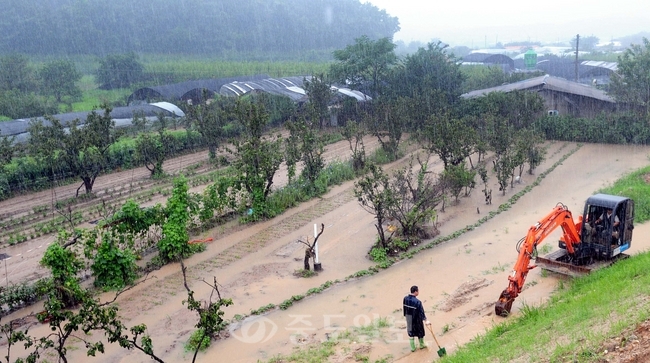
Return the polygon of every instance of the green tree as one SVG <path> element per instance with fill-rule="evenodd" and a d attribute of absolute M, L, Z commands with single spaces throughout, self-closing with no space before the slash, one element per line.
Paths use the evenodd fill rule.
<path fill-rule="evenodd" d="M 371 134 L 375 136 L 391 161 L 399 158 L 399 146 L 408 118 L 410 102 L 402 98 L 396 99 L 382 99 L 374 103 L 371 108 L 370 112 L 365 115 L 364 123 Z"/>
<path fill-rule="evenodd" d="M 375 99 L 382 94 L 383 84 L 388 78 L 392 67 L 397 64 L 398 59 L 394 51 L 396 47 L 388 37 L 376 40 L 372 40 L 365 35 L 355 40 L 355 43 L 343 49 L 334 51 L 335 62 L 330 69 L 330 74 L 334 80 L 342 84 L 349 84 L 356 89 L 368 89 L 371 96 Z"/>
<path fill-rule="evenodd" d="M 413 54 L 407 55 L 400 67 L 395 67 L 390 78 L 390 93 L 392 98 L 403 97 L 412 103 L 408 110 L 412 129 L 419 129 L 432 114 L 444 112 L 457 102 L 462 91 L 462 85 L 465 77 L 460 70 L 460 61 L 447 51 L 447 45 L 437 42 L 420 48 Z"/>
<path fill-rule="evenodd" d="M 187 231 L 187 224 L 190 219 L 190 215 L 191 205 L 188 190 L 187 180 L 182 176 L 175 179 L 171 197 L 167 200 L 167 205 L 165 209 L 166 219 L 162 227 L 163 238 L 158 243 L 159 254 L 163 262 L 166 263 L 186 257 L 191 254 L 191 245 L 188 243 L 189 239 L 189 235 Z"/>
<path fill-rule="evenodd" d="M 46 115 L 58 114 L 58 105 L 47 99 L 32 92 L 23 92 L 15 90 L 10 90 L 8 91 L 0 91 L 0 115 L 8 117 L 12 119 L 39 117 Z"/>
<path fill-rule="evenodd" d="M 643 38 L 643 44 L 632 44 L 623 54 L 618 56 L 617 71 L 612 75 L 611 79 L 610 92 L 617 101 L 623 103 L 628 103 L 642 107 L 646 116 L 650 113 L 650 42 L 647 38 Z"/>
<path fill-rule="evenodd" d="M 38 72 L 41 84 L 41 92 L 46 95 L 54 97 L 58 103 L 63 102 L 64 97 L 69 97 L 67 103 L 69 104 L 80 99 L 82 94 L 81 90 L 76 83 L 81 79 L 82 75 L 78 72 L 74 63 L 68 60 L 57 60 L 46 63 Z"/>
<path fill-rule="evenodd" d="M 99 83 L 100 88 L 105 89 L 126 88 L 143 80 L 144 71 L 144 67 L 139 61 L 135 53 L 117 55 L 109 55 L 104 58 L 99 60 L 99 66 L 95 74 L 97 82 Z"/>
<path fill-rule="evenodd" d="M 163 164 L 170 154 L 170 147 L 173 142 L 173 137 L 167 132 L 164 115 L 159 114 L 158 119 L 160 123 L 157 133 L 141 133 L 136 140 L 136 144 L 135 151 L 136 159 L 143 163 L 150 172 L 152 178 L 157 178 L 164 175 Z"/>
<path fill-rule="evenodd" d="M 354 194 L 360 204 L 365 210 L 374 215 L 376 220 L 375 225 L 378 235 L 379 247 L 384 249 L 390 247 L 390 238 L 386 237 L 384 229 L 384 223 L 390 215 L 391 208 L 395 205 L 395 196 L 390 184 L 389 176 L 384 173 L 382 168 L 371 163 L 368 167 L 368 172 L 355 183 L 354 190 Z"/>
<path fill-rule="evenodd" d="M 216 153 L 223 136 L 223 126 L 225 126 L 227 120 L 226 111 L 221 106 L 219 102 L 215 100 L 215 102 L 187 106 L 186 113 L 186 117 L 188 121 L 201 135 L 205 144 L 208 146 L 209 153 L 209 157 L 212 161 L 216 159 Z"/>
<path fill-rule="evenodd" d="M 25 55 L 15 54 L 11 54 L 0 57 L 0 91 L 16 91 L 22 93 L 27 93 L 37 90 L 36 73 Z"/>
<path fill-rule="evenodd" d="M 220 308 L 229 306 L 233 304 L 232 299 L 222 298 L 218 288 L 216 276 L 211 284 L 204 280 L 202 281 L 211 287 L 212 291 L 207 301 L 197 300 L 194 296 L 194 291 L 190 289 L 187 281 L 186 272 L 186 268 L 182 259 L 180 259 L 181 269 L 183 277 L 184 286 L 188 294 L 188 298 L 183 302 L 190 311 L 195 311 L 199 316 L 199 320 L 195 326 L 198 330 L 198 336 L 193 354 L 192 363 L 196 361 L 197 353 L 205 346 L 204 343 L 207 340 L 209 346 L 210 341 L 218 335 L 222 331 L 226 329 L 228 325 L 228 321 L 223 318 L 224 312 Z M 216 301 L 213 301 L 213 296 L 216 292 Z"/>
<path fill-rule="evenodd" d="M 227 150 L 236 157 L 232 167 L 237 171 L 239 182 L 244 186 L 251 199 L 252 219 L 267 218 L 274 213 L 268 208 L 267 201 L 273 182 L 273 178 L 284 158 L 282 148 L 283 141 L 281 135 L 267 136 L 263 135 L 268 121 L 268 116 L 263 105 L 239 99 L 236 110 L 237 118 L 243 129 L 241 139 L 233 140 L 233 149 Z"/>
<path fill-rule="evenodd" d="M 94 285 L 101 288 L 113 290 L 120 289 L 132 284 L 136 278 L 136 272 L 137 268 L 135 255 L 132 250 L 123 244 L 118 243 L 122 236 L 111 231 L 107 231 L 102 234 L 101 241 L 94 256 L 92 257 L 93 261 L 91 268 L 94 279 Z"/>
<path fill-rule="evenodd" d="M 58 119 L 51 117 L 45 117 L 51 125 L 47 126 L 40 120 L 32 120 L 27 128 L 30 134 L 29 147 L 34 155 L 39 155 L 50 163 L 57 162 L 64 163 L 74 176 L 82 178 L 83 183 L 77 191 L 83 186 L 87 194 L 91 193 L 96 178 L 106 166 L 108 149 L 116 140 L 116 133 L 114 127 L 114 122 L 111 116 L 111 108 L 105 105 L 103 114 L 99 114 L 94 110 L 88 114 L 82 127 L 80 119 L 75 120 L 66 125 L 62 124 Z"/>
<path fill-rule="evenodd" d="M 365 128 L 358 123 L 348 119 L 342 133 L 344 138 L 348 141 L 350 149 L 352 153 L 352 164 L 353 168 L 357 173 L 365 169 L 366 163 L 366 158 L 365 147 L 363 141 L 365 134 Z"/>
<path fill-rule="evenodd" d="M 50 269 L 52 276 L 51 294 L 65 307 L 74 306 L 78 301 L 78 295 L 81 290 L 80 281 L 77 275 L 84 265 L 74 252 L 62 246 L 67 241 L 70 235 L 65 232 L 60 232 L 57 236 L 56 243 L 51 244 L 46 250 L 40 262 L 41 265 Z"/>
<path fill-rule="evenodd" d="M 436 153 L 443 162 L 445 171 L 451 166 L 459 165 L 473 152 L 478 136 L 474 128 L 465 121 L 453 118 L 449 115 L 444 115 L 440 116 L 432 115 L 423 132 L 418 137 L 423 148 L 432 153 Z"/>
<path fill-rule="evenodd" d="M 287 153 L 286 160 L 289 169 L 293 168 L 296 161 L 301 160 L 303 164 L 302 176 L 313 185 L 326 164 L 323 158 L 324 148 L 324 136 L 319 134 L 315 129 L 316 125 L 307 121 L 303 116 L 294 121 L 285 122 L 285 127 L 289 130 L 290 136 L 285 140 Z"/>
<path fill-rule="evenodd" d="M 416 241 L 420 239 L 433 237 L 424 227 L 425 223 L 431 220 L 435 215 L 435 208 L 443 199 L 443 189 L 441 184 L 437 183 L 428 167 L 429 155 L 427 157 L 423 160 L 418 159 L 419 167 L 416 172 L 413 163 L 413 156 L 410 160 L 408 166 L 400 169 L 394 174 L 390 181 L 390 187 L 395 197 L 395 203 L 391 206 L 389 215 L 400 223 L 400 234 Z"/>
<path fill-rule="evenodd" d="M 46 292 L 47 296 L 43 305 L 44 311 L 36 315 L 41 323 L 47 323 L 51 331 L 48 335 L 38 338 L 28 336 L 26 331 L 23 335 L 16 335 L 9 345 L 14 344 L 19 341 L 25 342 L 24 346 L 28 353 L 25 362 L 36 362 L 47 349 L 53 349 L 56 353 L 60 362 L 68 362 L 67 354 L 68 350 L 66 344 L 70 338 L 76 338 L 85 344 L 87 356 L 93 356 L 104 351 L 104 343 L 100 341 L 91 341 L 87 339 L 92 331 L 103 331 L 109 343 L 117 343 L 122 347 L 128 349 L 138 349 L 158 362 L 164 362 L 153 353 L 153 342 L 146 332 L 146 326 L 142 324 L 128 328 L 118 319 L 118 308 L 112 304 L 122 291 L 117 293 L 112 301 L 101 303 L 90 291 L 85 289 L 79 284 L 79 280 L 76 276 L 83 264 L 76 256 L 74 252 L 64 248 L 59 242 L 49 246 L 41 262 L 45 266 L 51 269 L 52 279 L 41 286 Z M 78 305 L 77 309 L 68 309 L 73 305 Z M 64 240 L 69 236 L 63 235 Z M 80 330 L 83 334 L 77 334 Z"/>
<path fill-rule="evenodd" d="M 157 178 L 164 175 L 163 164 L 167 156 L 167 148 L 163 141 L 166 137 L 166 132 L 162 130 L 156 134 L 152 133 L 144 133 L 139 135 L 136 141 L 136 158 L 141 161 L 150 172 L 151 178 Z"/>
<path fill-rule="evenodd" d="M 464 161 L 456 165 L 451 165 L 443 171 L 442 179 L 445 186 L 450 192 L 457 202 L 462 191 L 465 190 L 465 196 L 469 195 L 470 191 L 475 187 L 475 182 L 476 170 L 467 170 L 466 165 Z"/>
<path fill-rule="evenodd" d="M 319 74 L 311 77 L 311 80 L 304 79 L 304 88 L 309 99 L 308 108 L 308 113 L 314 122 L 318 124 L 319 128 L 322 128 L 327 121 L 327 117 L 329 113 L 328 106 L 331 101 L 334 92 L 331 89 L 331 85 L 325 78 L 324 74 Z"/>

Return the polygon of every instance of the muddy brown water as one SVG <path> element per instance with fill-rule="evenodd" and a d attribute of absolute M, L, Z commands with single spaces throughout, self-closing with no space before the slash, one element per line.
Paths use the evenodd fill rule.
<path fill-rule="evenodd" d="M 324 341 L 348 329 L 365 326 L 380 318 L 391 324 L 381 335 L 349 342 L 351 351 L 377 358 L 390 354 L 394 362 L 429 362 L 437 357 L 435 344 L 429 333 L 426 338 L 429 349 L 410 353 L 401 310 L 401 301 L 411 285 L 420 286 L 420 297 L 440 343 L 449 353 L 504 318 L 494 316 L 494 302 L 507 284 L 507 276 L 516 259 L 515 244 L 537 220 L 545 215 L 560 201 L 576 214 L 580 213 L 587 197 L 626 173 L 647 165 L 650 148 L 645 147 L 597 145 L 585 144 L 507 211 L 498 215 L 479 227 L 453 240 L 424 251 L 377 274 L 337 284 L 320 294 L 308 297 L 285 310 L 276 309 L 262 316 L 250 317 L 231 327 L 228 338 L 216 342 L 196 360 L 202 362 L 252 362 L 267 360 L 279 354 L 287 354 L 310 343 Z M 223 296 L 233 298 L 234 305 L 225 309 L 227 319 L 271 303 L 276 304 L 328 281 L 338 280 L 374 265 L 365 257 L 376 236 L 372 216 L 363 210 L 353 198 L 351 181 L 335 188 L 321 199 L 311 201 L 289 211 L 280 217 L 239 230 L 209 244 L 207 251 L 187 260 L 190 282 L 198 297 L 207 299 L 210 290 L 201 280 L 211 281 L 216 275 Z M 196 316 L 181 303 L 185 297 L 178 265 L 173 263 L 154 273 L 155 278 L 124 294 L 118 301 L 123 319 L 129 324 L 145 323 L 153 339 L 155 352 L 168 362 L 191 361 L 191 355 L 182 348 L 196 324 Z M 523 174 L 522 182 L 501 195 L 492 175 L 493 203 L 486 206 L 480 188 L 438 216 L 440 233 L 446 235 L 477 221 L 534 180 L 536 175 Z M 551 274 L 544 276 L 536 269 L 528 275 L 525 289 L 512 306 L 516 315 L 523 304 L 536 305 L 544 303 L 553 292 L 562 276 Z M 296 278 L 292 273 L 302 267 L 303 247 L 296 241 L 313 235 L 314 223 L 325 223 L 325 230 L 319 248 L 323 271 L 313 278 Z M 149 357 L 108 345 L 106 354 L 88 359 L 78 341 L 70 352 L 71 361 L 124 362 L 150 362 Z M 540 174 L 577 145 L 557 142 L 549 145 L 548 160 L 536 170 Z M 630 254 L 647 250 L 649 244 L 643 237 L 648 231 L 648 224 L 637 226 Z M 560 231 L 556 231 L 544 242 L 556 248 Z M 39 325 L 30 328 L 31 334 L 47 334 L 47 327 Z M 345 361 L 351 357 L 339 354 L 331 361 Z M 5 319 L 29 314 L 29 308 Z M 434 161 L 432 166 L 439 169 L 441 163 Z"/>

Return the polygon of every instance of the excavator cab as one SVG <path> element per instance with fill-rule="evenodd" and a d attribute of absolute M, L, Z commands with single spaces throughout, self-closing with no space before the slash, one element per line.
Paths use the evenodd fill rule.
<path fill-rule="evenodd" d="M 597 194 L 588 198 L 586 202 L 583 217 L 583 221 L 580 232 L 582 242 L 580 246 L 581 249 L 589 249 L 595 260 L 609 260 L 630 248 L 631 245 L 634 215 L 634 202 L 629 198 L 617 196 L 601 194 Z M 611 216 L 608 216 L 608 210 L 611 210 Z M 564 248 L 560 242 L 560 248 Z"/>

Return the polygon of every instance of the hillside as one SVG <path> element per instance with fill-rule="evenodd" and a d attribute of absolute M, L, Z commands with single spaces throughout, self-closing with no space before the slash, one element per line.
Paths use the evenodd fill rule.
<path fill-rule="evenodd" d="M 125 0 L 104 1 L 100 0 L 59 0 L 46 2 L 35 0 L 2 0 L 3 18 L 11 21 L 0 21 L 0 30 L 4 36 L 0 39 L 0 54 L 19 53 L 34 55 L 69 55 L 84 54 L 101 55 L 130 52 L 147 53 L 225 55 L 233 52 L 242 53 L 269 52 L 280 53 L 340 49 L 364 34 L 372 38 L 391 37 L 400 29 L 396 18 L 370 4 L 363 4 L 358 0 L 324 1 L 279 0 L 275 1 L 241 0 L 208 0 L 184 2 L 170 0 L 142 3 Z"/>

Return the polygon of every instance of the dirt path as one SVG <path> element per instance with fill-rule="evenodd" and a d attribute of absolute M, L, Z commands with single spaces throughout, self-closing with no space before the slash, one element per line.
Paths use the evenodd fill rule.
<path fill-rule="evenodd" d="M 249 318 L 234 326 L 230 338 L 213 343 L 207 352 L 200 355 L 198 361 L 254 362 L 268 359 L 278 354 L 287 354 L 309 342 L 323 341 L 342 330 L 367 325 L 380 316 L 392 324 L 381 336 L 371 337 L 370 342 L 350 342 L 351 349 L 376 358 L 389 354 L 402 362 L 429 362 L 437 357 L 435 348 L 410 354 L 401 311 L 401 300 L 410 285 L 419 285 L 425 308 L 441 343 L 450 352 L 502 319 L 493 315 L 493 304 L 507 283 L 507 276 L 516 258 L 515 244 L 533 224 L 560 201 L 574 211 L 581 211 L 585 199 L 596 190 L 624 174 L 647 164 L 650 147 L 584 145 L 506 212 L 456 239 L 421 253 L 373 276 L 338 284 L 322 293 L 306 298 L 286 310 L 274 310 L 263 316 Z M 277 218 L 231 233 L 209 245 L 207 251 L 188 260 L 193 287 L 198 297 L 207 298 L 208 288 L 199 280 L 217 277 L 224 296 L 233 298 L 234 305 L 226 309 L 226 317 L 244 314 L 270 303 L 276 304 L 328 281 L 340 280 L 373 264 L 364 256 L 376 238 L 372 216 L 363 210 L 351 195 L 352 183 L 346 183 L 334 189 L 322 198 L 302 205 Z M 196 316 L 186 310 L 178 265 L 171 265 L 155 272 L 157 279 L 137 287 L 119 299 L 121 316 L 132 324 L 146 323 L 153 338 L 155 350 L 168 362 L 188 361 L 192 358 L 182 349 L 196 322 Z M 502 196 L 493 185 L 493 204 L 487 207 L 479 190 L 438 216 L 442 235 L 450 234 L 495 210 L 513 194 L 534 180 L 535 176 L 524 175 L 523 182 Z M 295 241 L 313 234 L 313 223 L 325 224 L 320 250 L 324 271 L 308 280 L 293 277 L 292 272 L 302 267 L 303 248 Z M 553 275 L 544 278 L 535 270 L 530 273 L 525 290 L 515 302 L 512 312 L 516 314 L 524 303 L 536 305 L 545 301 L 561 277 Z M 109 346 L 106 353 L 96 358 L 86 358 L 83 349 L 72 350 L 71 356 L 79 361 L 116 362 L 150 362 L 143 354 Z M 557 142 L 550 145 L 547 161 L 537 169 L 539 174 L 574 148 L 575 144 Z M 634 240 L 631 253 L 647 249 L 649 243 L 638 237 Z M 635 236 L 645 235 L 649 226 L 641 225 L 635 229 Z M 34 326 L 30 333 L 47 333 L 46 326 Z M 546 242 L 554 247 L 555 233 Z M 430 346 L 435 345 L 429 335 L 426 340 Z M 344 355 L 337 357 L 338 361 L 347 361 Z M 438 161 L 432 167 L 441 168 Z"/>

